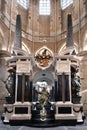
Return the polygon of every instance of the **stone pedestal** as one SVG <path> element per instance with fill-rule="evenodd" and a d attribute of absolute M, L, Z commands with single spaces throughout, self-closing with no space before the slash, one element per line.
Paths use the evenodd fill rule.
<path fill-rule="evenodd" d="M 69 102 L 65 103 L 61 102 L 56 102 L 55 107 L 56 105 L 56 110 L 55 119 L 58 120 L 76 120 L 76 117 L 73 113 L 73 104 Z"/>

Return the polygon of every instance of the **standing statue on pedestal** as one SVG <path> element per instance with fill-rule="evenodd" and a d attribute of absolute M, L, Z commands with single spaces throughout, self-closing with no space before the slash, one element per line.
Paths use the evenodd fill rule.
<path fill-rule="evenodd" d="M 44 86 L 38 86 L 38 89 L 35 90 L 38 95 L 38 101 L 41 108 L 40 113 L 40 118 L 42 121 L 46 120 L 46 117 L 47 113 L 45 107 L 46 105 L 49 101 L 50 92 L 48 91 L 46 86 L 42 87 Z"/>

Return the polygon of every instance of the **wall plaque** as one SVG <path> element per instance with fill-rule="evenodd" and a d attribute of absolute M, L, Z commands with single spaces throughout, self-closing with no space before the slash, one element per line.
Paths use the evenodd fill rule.
<path fill-rule="evenodd" d="M 70 71 L 70 62 L 68 61 L 57 61 L 56 64 L 56 68 L 55 66 L 57 73 L 63 73 L 64 72 L 69 73 Z"/>
<path fill-rule="evenodd" d="M 30 73 L 31 69 L 32 71 L 31 62 L 29 61 L 18 61 L 17 63 L 17 67 L 16 72 L 19 73 Z"/>

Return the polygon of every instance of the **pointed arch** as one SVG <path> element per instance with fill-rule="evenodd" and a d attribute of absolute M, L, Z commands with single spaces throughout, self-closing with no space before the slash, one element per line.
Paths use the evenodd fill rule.
<path fill-rule="evenodd" d="M 83 49 L 84 51 L 87 50 L 87 30 L 86 30 L 83 41 Z"/>
<path fill-rule="evenodd" d="M 47 46 L 43 46 L 41 47 L 37 50 L 36 49 L 35 54 L 39 52 L 41 50 L 46 49 L 50 51 L 53 56 L 53 53 L 51 49 L 50 50 Z"/>
<path fill-rule="evenodd" d="M 27 54 L 31 54 L 30 50 L 24 42 L 22 42 L 22 48 Z"/>
<path fill-rule="evenodd" d="M 60 48 L 58 54 L 61 55 L 59 54 L 64 54 L 64 52 L 66 49 L 66 42 L 64 43 L 63 44 Z M 75 50 L 77 54 L 78 52 L 78 46 L 76 42 L 74 42 L 74 47 L 73 47 Z M 71 49 L 72 49 L 72 48 L 71 47 Z"/>

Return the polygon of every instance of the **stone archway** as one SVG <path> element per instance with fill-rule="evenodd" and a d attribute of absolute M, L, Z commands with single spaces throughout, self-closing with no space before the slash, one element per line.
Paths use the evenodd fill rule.
<path fill-rule="evenodd" d="M 52 73 L 48 71 L 44 70 L 40 70 L 42 71 L 35 72 L 37 73 L 35 74 L 33 79 L 32 98 L 32 105 L 33 103 L 32 109 L 33 107 L 32 112 L 32 120 L 36 120 L 34 121 L 38 120 L 40 121 L 41 120 L 49 120 L 49 121 L 54 119 L 54 108 L 52 106 L 54 102 L 54 78 Z M 43 118 L 42 116 L 43 113 Z"/>
<path fill-rule="evenodd" d="M 34 100 L 37 101 L 38 99 L 37 99 L 37 94 L 35 94 L 35 90 L 37 90 L 38 89 L 39 90 L 39 87 L 40 87 L 40 90 L 43 89 L 44 87 L 47 89 L 47 91 L 49 91 L 49 93 L 51 93 L 51 98 L 53 101 L 54 97 L 52 97 L 54 94 L 52 93 L 54 88 L 54 77 L 53 77 L 53 74 L 50 72 L 49 71 L 43 70 L 42 71 L 39 71 L 34 75 L 34 78 L 33 78 L 33 89 L 34 90 L 32 95 L 33 95 L 32 99 L 34 101 Z M 34 94 L 35 94 L 35 95 Z"/>
<path fill-rule="evenodd" d="M 42 71 L 38 71 L 34 76 L 33 82 L 34 84 L 38 81 L 43 82 L 41 81 L 45 81 L 50 85 L 52 85 L 54 80 L 53 75 L 51 72 L 44 70 L 40 70 Z"/>

